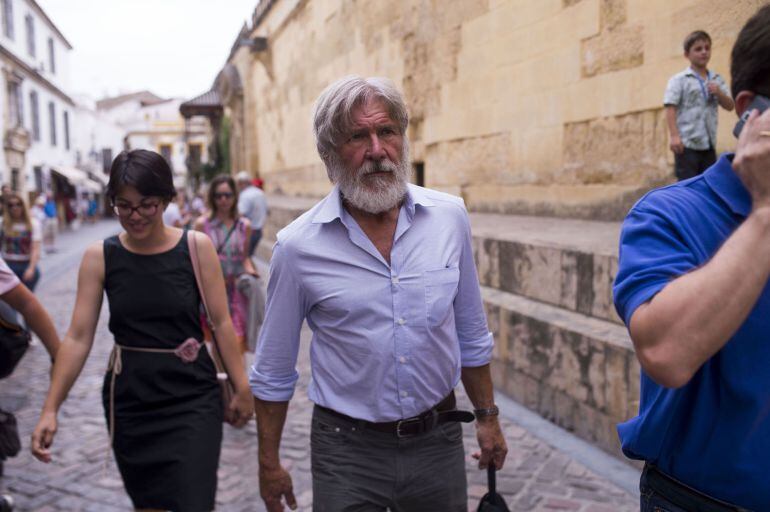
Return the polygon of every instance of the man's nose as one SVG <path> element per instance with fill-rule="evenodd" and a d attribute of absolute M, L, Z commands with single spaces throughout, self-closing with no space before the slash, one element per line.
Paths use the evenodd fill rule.
<path fill-rule="evenodd" d="M 381 144 L 378 135 L 375 133 L 370 136 L 370 141 L 369 148 L 367 153 L 367 157 L 373 160 L 383 160 L 386 156 L 384 149 Z"/>

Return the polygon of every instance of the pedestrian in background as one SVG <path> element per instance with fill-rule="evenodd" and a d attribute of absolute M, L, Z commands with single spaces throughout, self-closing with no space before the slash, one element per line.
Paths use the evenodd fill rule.
<path fill-rule="evenodd" d="M 638 416 L 618 426 L 622 449 L 628 457 L 646 462 L 640 483 L 642 512 L 671 510 L 704 511 L 770 510 L 770 349 L 768 337 L 770 323 L 770 110 L 760 114 L 754 109 L 744 126 L 734 154 L 725 154 L 699 177 L 650 192 L 631 209 L 621 231 L 619 265 L 613 291 L 616 309 L 627 325 L 642 369 Z M 732 51 L 731 78 L 737 113 L 744 116 L 757 95 L 770 96 L 770 4 L 759 10 L 740 31 Z"/>
<path fill-rule="evenodd" d="M 248 346 L 247 334 L 248 299 L 237 285 L 238 277 L 245 273 L 258 276 L 248 251 L 251 229 L 250 220 L 238 214 L 238 193 L 232 177 L 228 175 L 219 175 L 211 181 L 208 191 L 209 215 L 198 219 L 195 223 L 195 229 L 207 234 L 216 248 L 224 277 L 230 314 L 241 352 L 246 353 Z"/>
<path fill-rule="evenodd" d="M 58 229 L 58 216 L 56 202 L 51 194 L 46 197 L 44 209 L 46 217 L 43 227 L 43 244 L 45 252 L 51 253 L 56 251 L 55 244 L 55 240 Z"/>
<path fill-rule="evenodd" d="M 33 293 L 40 276 L 39 264 L 42 238 L 42 229 L 38 220 L 31 215 L 22 197 L 15 193 L 10 193 L 5 201 L 5 212 L 3 219 L 1 238 L 2 242 L 2 257 L 17 276 Z"/>
<path fill-rule="evenodd" d="M 38 424 L 32 435 L 31 453 L 44 462 L 52 461 L 51 446 L 56 432 L 58 411 L 80 372 L 91 349 L 105 291 L 110 309 L 109 326 L 115 341 L 103 387 L 103 401 L 114 454 L 127 491 L 137 509 L 171 510 L 181 512 L 214 510 L 222 432 L 223 406 L 214 364 L 203 344 L 199 312 L 200 298 L 188 246 L 188 237 L 196 237 L 202 281 L 224 366 L 237 392 L 227 406 L 235 417 L 235 425 L 244 425 L 252 415 L 253 405 L 229 314 L 222 275 L 213 244 L 202 234 L 165 226 L 161 214 L 174 196 L 171 170 L 163 157 L 151 151 L 135 150 L 118 155 L 112 165 L 107 192 L 124 232 L 88 247 L 79 270 L 77 296 L 71 324 L 58 353 L 51 383 Z"/>
<path fill-rule="evenodd" d="M 241 171 L 236 176 L 239 191 L 238 208 L 239 212 L 251 222 L 251 234 L 247 250 L 249 256 L 253 255 L 254 251 L 262 237 L 262 230 L 267 216 L 268 210 L 267 202 L 264 192 L 253 184 L 251 176 L 245 171 Z"/>
<path fill-rule="evenodd" d="M 699 30 L 688 35 L 684 41 L 684 55 L 690 62 L 689 67 L 674 76 L 669 80 L 664 96 L 664 103 L 670 136 L 670 147 L 675 156 L 675 173 L 678 180 L 688 179 L 701 173 L 716 161 L 716 145 L 718 110 L 718 105 L 729 111 L 733 110 L 734 104 L 726 84 L 720 75 L 709 70 L 708 65 L 711 55 L 711 38 L 706 32 Z"/>

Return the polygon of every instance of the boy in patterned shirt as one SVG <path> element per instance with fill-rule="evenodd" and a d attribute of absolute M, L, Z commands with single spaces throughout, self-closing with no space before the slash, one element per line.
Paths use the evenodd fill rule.
<path fill-rule="evenodd" d="M 711 55 L 711 38 L 706 32 L 699 30 L 688 35 L 684 42 L 684 55 L 690 62 L 690 66 L 670 79 L 664 95 L 666 118 L 670 133 L 670 147 L 675 156 L 675 174 L 679 181 L 699 175 L 716 161 L 717 105 L 729 111 L 733 110 L 734 104 L 724 79 L 707 68 Z"/>

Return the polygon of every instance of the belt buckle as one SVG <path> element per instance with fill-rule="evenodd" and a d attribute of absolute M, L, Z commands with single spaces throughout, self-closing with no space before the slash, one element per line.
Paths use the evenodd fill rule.
<path fill-rule="evenodd" d="M 415 417 L 406 419 L 399 420 L 396 426 L 396 434 L 398 438 L 408 438 L 413 437 L 418 434 L 412 434 L 402 433 L 401 430 L 404 425 L 408 425 L 413 423 L 417 424 L 421 424 L 423 420 L 418 417 Z"/>

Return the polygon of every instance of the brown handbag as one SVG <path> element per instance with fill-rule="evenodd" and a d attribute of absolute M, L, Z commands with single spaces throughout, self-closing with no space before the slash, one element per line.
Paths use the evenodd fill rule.
<path fill-rule="evenodd" d="M 202 283 L 202 276 L 200 270 L 196 235 L 188 231 L 186 234 L 187 238 L 189 251 L 195 277 L 207 323 L 211 333 L 212 343 L 207 343 L 213 361 L 217 372 L 217 379 L 219 383 L 221 392 L 224 414 L 224 421 L 229 424 L 235 425 L 235 414 L 228 408 L 234 395 L 234 388 L 229 378 L 224 365 L 218 345 L 214 327 L 209 312 L 208 304 Z"/>

